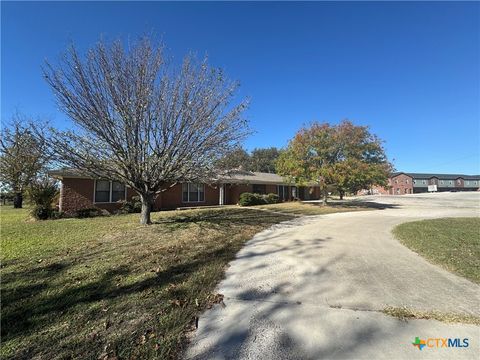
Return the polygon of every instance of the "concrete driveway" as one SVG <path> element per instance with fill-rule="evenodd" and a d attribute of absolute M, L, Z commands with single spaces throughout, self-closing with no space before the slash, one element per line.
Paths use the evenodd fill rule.
<path fill-rule="evenodd" d="M 219 285 L 218 292 L 224 294 L 225 307 L 217 306 L 200 316 L 199 327 L 186 353 L 186 358 L 199 359 L 447 359 L 479 358 L 480 328 L 473 325 L 441 323 L 435 320 L 416 320 L 402 321 L 379 312 L 387 306 L 406 306 L 421 310 L 432 310 L 480 315 L 480 287 L 431 264 L 399 243 L 391 234 L 392 227 L 403 222 L 436 217 L 480 216 L 480 193 L 441 193 L 384 197 L 366 197 L 361 200 L 383 203 L 387 208 L 383 210 L 334 214 L 303 218 L 279 225 L 256 235 L 240 252 L 227 271 L 225 280 Z M 421 351 L 411 344 L 417 338 L 468 338 L 470 346 L 465 348 L 425 348 Z"/>

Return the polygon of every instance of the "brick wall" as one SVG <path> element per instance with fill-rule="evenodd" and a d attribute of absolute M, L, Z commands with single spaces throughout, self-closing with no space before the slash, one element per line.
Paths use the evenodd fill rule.
<path fill-rule="evenodd" d="M 60 203 L 61 209 L 59 209 L 69 215 L 73 215 L 76 210 L 93 207 L 94 181 L 91 179 L 65 178 L 62 182 L 62 186 Z"/>
<path fill-rule="evenodd" d="M 163 209 L 172 209 L 180 207 L 210 206 L 217 205 L 219 204 L 219 190 L 218 186 L 205 185 L 205 201 L 201 202 L 182 202 L 182 184 L 178 184 L 161 193 L 156 203 L 156 210 Z"/>
<path fill-rule="evenodd" d="M 392 188 L 390 189 L 389 193 L 393 195 L 413 194 L 413 178 L 405 174 L 400 174 L 396 176 L 391 178 L 391 182 L 390 183 Z"/>
<path fill-rule="evenodd" d="M 87 208 L 94 208 L 104 209 L 110 212 L 114 212 L 120 208 L 120 203 L 100 203 L 94 204 L 93 200 L 94 196 L 94 179 L 66 178 L 62 179 L 62 187 L 60 201 L 62 211 L 69 215 L 75 215 L 76 210 Z M 219 204 L 219 186 L 215 185 L 205 185 L 205 200 L 202 202 L 182 202 L 182 184 L 177 184 L 157 196 L 153 210 L 172 209 L 180 207 L 213 206 Z M 242 193 L 247 192 L 253 192 L 253 184 L 225 184 L 225 204 L 237 204 Z M 269 184 L 265 186 L 267 194 L 272 193 L 277 194 L 277 185 Z M 316 187 L 305 191 L 312 191 L 311 198 L 319 199 L 319 188 Z M 127 200 L 131 200 L 132 196 L 139 196 L 133 189 L 127 187 Z M 292 189 L 289 186 L 289 195 Z"/>
<path fill-rule="evenodd" d="M 227 194 L 225 204 L 237 204 L 239 200 L 241 194 L 245 192 L 252 192 L 253 190 L 253 186 L 249 184 L 240 184 L 236 185 L 232 184 L 233 185 L 225 185 L 225 190 L 226 196 Z"/>
<path fill-rule="evenodd" d="M 277 186 L 275 185 L 266 185 L 266 194 L 271 194 L 269 193 L 277 194 Z"/>

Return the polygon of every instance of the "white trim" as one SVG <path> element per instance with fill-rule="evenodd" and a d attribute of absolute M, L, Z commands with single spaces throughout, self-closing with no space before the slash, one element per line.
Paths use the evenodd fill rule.
<path fill-rule="evenodd" d="M 219 187 L 219 205 L 224 205 L 225 201 L 225 185 L 223 184 L 222 183 Z M 183 198 L 183 192 L 182 194 L 182 200 Z"/>

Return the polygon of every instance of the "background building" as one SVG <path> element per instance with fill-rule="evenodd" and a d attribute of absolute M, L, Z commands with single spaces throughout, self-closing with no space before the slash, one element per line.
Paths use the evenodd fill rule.
<path fill-rule="evenodd" d="M 445 174 L 423 173 L 411 173 L 397 172 L 390 175 L 388 188 L 377 188 L 377 193 L 383 194 L 398 195 L 417 193 L 429 192 L 429 185 L 437 186 L 435 191 L 478 191 L 480 186 L 480 175 Z"/>

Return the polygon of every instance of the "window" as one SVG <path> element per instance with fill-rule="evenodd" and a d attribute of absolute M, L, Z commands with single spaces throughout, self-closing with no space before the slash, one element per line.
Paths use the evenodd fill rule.
<path fill-rule="evenodd" d="M 116 202 L 121 200 L 125 200 L 125 185 L 119 182 L 113 181 L 112 184 L 112 197 L 111 202 Z"/>
<path fill-rule="evenodd" d="M 449 181 L 449 185 L 452 185 L 453 183 L 453 181 Z"/>
<path fill-rule="evenodd" d="M 96 180 L 95 184 L 95 188 L 94 203 L 107 203 L 116 202 L 121 200 L 125 200 L 126 186 L 120 182 L 105 180 Z"/>
<path fill-rule="evenodd" d="M 461 181 L 459 178 L 457 181 L 457 185 L 461 185 Z"/>
<path fill-rule="evenodd" d="M 192 183 L 183 183 L 182 186 L 182 201 L 185 202 L 201 202 L 205 201 L 205 191 L 204 184 Z"/>
<path fill-rule="evenodd" d="M 395 183 L 398 184 L 398 179 L 395 179 Z"/>
<path fill-rule="evenodd" d="M 396 194 L 400 194 L 400 190 L 398 187 L 396 190 Z"/>
<path fill-rule="evenodd" d="M 422 180 L 422 184 L 426 185 L 427 184 L 426 180 Z"/>
<path fill-rule="evenodd" d="M 470 181 L 465 181 L 465 185 L 470 185 L 469 182 Z"/>
<path fill-rule="evenodd" d="M 444 182 L 443 179 L 442 181 L 441 179 L 440 184 L 442 184 L 443 186 Z"/>
<path fill-rule="evenodd" d="M 287 200 L 289 196 L 288 195 L 288 186 L 280 185 L 278 185 L 277 188 L 277 193 L 280 199 L 283 200 Z"/>
<path fill-rule="evenodd" d="M 104 180 L 98 180 L 96 181 L 95 194 L 95 202 L 110 202 L 110 181 Z"/>
<path fill-rule="evenodd" d="M 253 184 L 253 193 L 260 194 L 266 194 L 266 185 L 262 184 Z"/>

